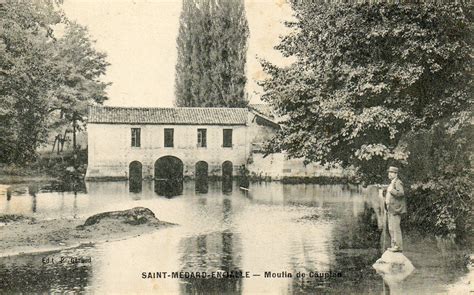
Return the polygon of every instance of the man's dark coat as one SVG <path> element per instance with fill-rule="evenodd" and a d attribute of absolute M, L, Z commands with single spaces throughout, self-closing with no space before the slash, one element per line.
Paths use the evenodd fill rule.
<path fill-rule="evenodd" d="M 402 181 L 400 179 L 396 178 L 393 183 L 392 189 L 390 190 L 391 198 L 390 198 L 388 203 L 387 204 L 387 208 L 389 213 L 397 215 L 400 215 L 407 212 L 407 207 L 406 202 L 403 185 Z"/>

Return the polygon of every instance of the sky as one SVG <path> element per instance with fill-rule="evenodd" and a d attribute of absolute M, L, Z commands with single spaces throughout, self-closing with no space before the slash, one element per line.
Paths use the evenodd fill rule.
<path fill-rule="evenodd" d="M 63 7 L 68 17 L 87 27 L 96 44 L 97 49 L 106 53 L 111 64 L 103 80 L 113 84 L 107 88 L 109 99 L 105 105 L 144 107 L 173 107 L 174 95 L 175 67 L 177 56 L 176 41 L 179 25 L 179 18 L 182 5 L 181 0 L 65 0 Z M 249 45 L 247 57 L 247 90 L 251 103 L 260 103 L 261 89 L 255 81 L 265 77 L 257 58 L 263 58 L 280 65 L 290 63 L 273 47 L 279 43 L 279 37 L 288 33 L 288 29 L 284 26 L 283 21 L 291 20 L 292 12 L 285 0 L 245 0 L 246 9 L 250 32 Z"/>

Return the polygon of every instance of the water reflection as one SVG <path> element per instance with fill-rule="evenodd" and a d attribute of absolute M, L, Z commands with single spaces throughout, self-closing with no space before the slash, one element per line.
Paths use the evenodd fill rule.
<path fill-rule="evenodd" d="M 240 263 L 239 259 L 241 255 L 239 246 L 241 242 L 238 236 L 228 230 L 192 237 L 181 240 L 181 251 L 183 254 L 181 258 L 181 262 L 183 266 L 181 270 L 185 276 L 195 272 L 210 274 L 213 272 L 219 273 L 223 276 L 228 276 L 224 279 L 215 277 L 197 278 L 184 278 L 180 285 L 181 292 L 187 294 L 204 294 L 213 293 L 236 294 L 241 293 L 242 287 L 242 279 L 239 274 L 243 271 L 239 267 Z"/>
<path fill-rule="evenodd" d="M 174 197 L 183 194 L 183 180 L 181 179 L 156 179 L 154 182 L 155 188 L 155 192 L 160 196 L 164 196 L 168 198 Z"/>
<path fill-rule="evenodd" d="M 142 180 L 140 179 L 136 180 L 138 179 L 131 178 L 129 181 L 129 192 L 134 193 L 140 193 L 142 190 Z"/>
<path fill-rule="evenodd" d="M 168 192 L 178 188 L 179 197 L 169 199 L 158 197 L 156 191 L 161 182 L 141 182 L 141 192 L 130 193 L 130 182 L 87 183 L 87 193 L 54 193 L 32 188 L 28 192 L 13 194 L 9 202 L 6 197 L 0 197 L 0 212 L 32 215 L 38 218 L 59 218 L 86 217 L 99 212 L 127 209 L 138 206 L 150 208 L 159 219 L 176 223 L 181 226 L 158 231 L 152 234 L 117 242 L 100 244 L 88 250 L 94 264 L 70 271 L 62 266 L 33 267 L 32 275 L 24 273 L 29 260 L 37 264 L 38 256 L 0 258 L 0 293 L 41 292 L 87 290 L 93 293 L 160 293 L 164 294 L 235 293 L 251 294 L 258 293 L 358 293 L 446 293 L 447 286 L 457 284 L 466 274 L 462 249 L 428 238 L 423 238 L 408 232 L 406 236 L 406 255 L 416 267 L 415 272 L 401 283 L 384 282 L 371 266 L 382 254 L 380 246 L 384 219 L 376 191 L 362 190 L 346 186 L 296 185 L 283 185 L 279 183 L 251 184 L 249 192 L 225 190 L 222 182 L 207 182 L 207 192 L 197 190 L 202 185 L 191 181 L 178 184 L 162 183 L 165 196 L 176 195 Z M 189 278 L 160 280 L 142 280 L 140 274 L 145 271 L 193 272 L 204 271 L 249 271 L 260 276 L 250 278 L 206 279 Z M 290 277 L 275 279 L 262 278 L 266 271 L 308 274 L 305 278 Z M 71 250 L 72 255 L 81 255 L 80 250 Z M 44 270 L 46 277 L 37 276 Z M 343 274 L 328 277 L 324 274 Z M 33 198 L 37 202 L 33 211 Z"/>
<path fill-rule="evenodd" d="M 198 193 L 203 194 L 207 194 L 209 190 L 209 184 L 208 177 L 206 176 L 202 176 L 195 179 L 195 191 Z"/>
<path fill-rule="evenodd" d="M 34 214 L 37 210 L 37 202 L 36 193 L 37 193 L 39 189 L 37 184 L 32 184 L 28 186 L 28 192 L 31 197 L 32 195 L 32 211 Z"/>
<path fill-rule="evenodd" d="M 232 177 L 222 178 L 222 191 L 224 194 L 228 194 L 232 192 L 233 188 L 233 182 Z"/>
<path fill-rule="evenodd" d="M 71 251 L 64 251 L 56 255 L 41 254 L 33 255 L 25 255 L 2 258 L 0 260 L 0 293 L 5 294 L 17 294 L 32 293 L 36 294 L 45 293 L 61 293 L 66 290 L 84 293 L 90 288 L 90 279 L 92 275 L 92 265 L 89 263 L 60 263 L 60 258 L 68 256 Z M 54 257 L 56 263 L 43 263 L 44 257 Z M 75 249 L 74 254 L 84 253 L 85 249 Z"/>

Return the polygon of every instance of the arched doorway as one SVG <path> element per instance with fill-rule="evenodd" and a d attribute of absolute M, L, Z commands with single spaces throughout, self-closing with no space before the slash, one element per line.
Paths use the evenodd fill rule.
<path fill-rule="evenodd" d="M 201 178 L 208 177 L 208 163 L 204 161 L 200 161 L 195 164 L 195 177 L 197 178 Z"/>
<path fill-rule="evenodd" d="M 141 181 L 142 179 L 142 164 L 138 161 L 134 161 L 129 164 L 129 180 L 132 181 Z"/>
<path fill-rule="evenodd" d="M 142 188 L 142 164 L 138 161 L 134 161 L 129 164 L 129 190 L 130 192 L 134 192 L 136 193 L 141 192 Z"/>
<path fill-rule="evenodd" d="M 156 161 L 154 166 L 155 174 L 155 192 L 161 196 L 165 196 L 169 198 L 174 196 L 181 195 L 183 191 L 183 173 L 184 167 L 183 163 L 179 158 L 171 156 L 165 156 L 160 158 Z"/>
<path fill-rule="evenodd" d="M 195 191 L 198 193 L 207 193 L 208 191 L 208 163 L 204 161 L 200 161 L 195 164 Z"/>
<path fill-rule="evenodd" d="M 183 179 L 183 167 L 184 169 L 183 163 L 179 158 L 171 156 L 165 156 L 160 158 L 156 161 L 154 166 L 155 174 L 155 179 L 160 179 L 162 180 L 167 179 L 167 180 L 171 179 L 176 180 Z"/>

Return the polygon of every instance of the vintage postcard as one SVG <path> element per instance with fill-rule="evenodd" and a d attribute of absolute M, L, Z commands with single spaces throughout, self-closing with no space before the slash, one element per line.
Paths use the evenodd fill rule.
<path fill-rule="evenodd" d="M 0 0 L 0 294 L 468 294 L 473 291 L 472 209 L 472 130 L 472 64 L 473 18 L 471 1 L 346 1 L 278 0 Z"/>

